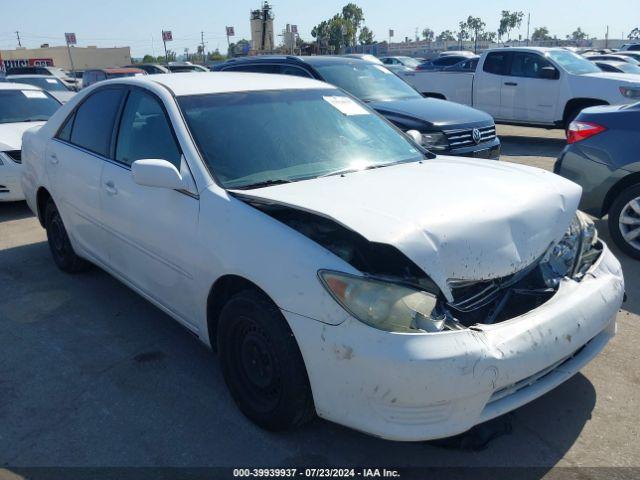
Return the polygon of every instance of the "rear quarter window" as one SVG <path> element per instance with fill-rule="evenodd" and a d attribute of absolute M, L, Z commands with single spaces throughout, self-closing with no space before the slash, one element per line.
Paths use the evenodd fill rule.
<path fill-rule="evenodd" d="M 499 75 L 506 75 L 509 57 L 509 52 L 493 52 L 488 54 L 484 62 L 483 67 L 483 71 L 489 73 Z"/>

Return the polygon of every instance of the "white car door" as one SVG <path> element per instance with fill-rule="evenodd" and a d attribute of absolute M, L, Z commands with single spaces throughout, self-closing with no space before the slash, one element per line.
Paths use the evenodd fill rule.
<path fill-rule="evenodd" d="M 49 178 L 51 193 L 65 224 L 68 233 L 79 252 L 103 262 L 107 261 L 104 232 L 101 227 L 99 188 L 103 165 L 109 156 L 114 124 L 123 96 L 124 90 L 117 87 L 106 87 L 96 91 L 86 98 L 68 117 L 57 134 L 48 144 L 46 154 L 46 170 Z"/>
<path fill-rule="evenodd" d="M 514 121 L 532 123 L 553 123 L 555 110 L 560 88 L 559 71 L 546 59 L 541 54 L 530 52 L 516 52 L 512 52 L 512 58 L 508 75 L 504 77 L 501 99 L 501 118 Z"/>
<path fill-rule="evenodd" d="M 504 75 L 509 63 L 509 52 L 501 51 L 488 53 L 482 65 L 482 71 L 476 73 L 474 80 L 473 97 L 473 106 L 492 115 L 496 119 L 501 117 L 501 95 L 504 79 Z"/>
<path fill-rule="evenodd" d="M 131 165 L 135 160 L 148 159 L 162 159 L 173 163 L 184 175 L 191 176 L 188 168 L 182 157 L 182 153 L 161 101 L 152 94 L 140 88 L 131 88 L 122 112 L 112 161 L 105 163 L 102 173 L 100 193 L 102 204 L 102 216 L 108 235 L 110 266 L 114 271 L 143 293 L 160 304 L 177 318 L 193 326 L 189 319 L 194 319 L 196 310 L 201 308 L 195 297 L 194 279 L 197 262 L 203 260 L 197 258 L 196 233 L 198 224 L 199 200 L 193 193 L 139 185 L 134 182 L 131 172 Z"/>

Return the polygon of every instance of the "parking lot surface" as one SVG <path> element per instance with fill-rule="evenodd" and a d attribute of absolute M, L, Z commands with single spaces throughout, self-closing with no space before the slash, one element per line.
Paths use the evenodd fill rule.
<path fill-rule="evenodd" d="M 374 465 L 385 466 L 540 466 L 543 472 L 555 466 L 640 466 L 640 263 L 624 256 L 609 242 L 624 266 L 628 299 L 618 315 L 618 334 L 603 352 L 579 374 L 555 390 L 507 416 L 513 431 L 491 441 L 482 451 L 446 449 L 432 443 L 397 443 L 378 439 L 320 420 L 296 432 L 275 434 L 262 431 L 246 420 L 234 405 L 223 382 L 216 357 L 174 321 L 97 267 L 79 276 L 60 273 L 51 259 L 44 231 L 24 203 L 0 204 L 0 424 L 0 468 L 27 466 L 227 466 L 231 467 L 312 465 L 319 466 Z M 500 126 L 497 130 L 503 141 L 503 159 L 550 169 L 564 144 L 563 132 L 528 128 Z M 609 239 L 605 221 L 597 223 L 602 238 Z"/>

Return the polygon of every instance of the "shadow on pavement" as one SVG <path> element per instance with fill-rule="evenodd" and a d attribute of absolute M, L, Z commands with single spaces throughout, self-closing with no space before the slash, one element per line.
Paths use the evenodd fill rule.
<path fill-rule="evenodd" d="M 45 242 L 0 251 L 0 284 L 11 285 L 11 295 L 0 301 L 0 339 L 2 351 L 0 366 L 0 426 L 0 466 L 225 466 L 229 467 L 306 466 L 501 466 L 539 466 L 539 476 L 558 463 L 575 442 L 594 409 L 597 394 L 589 380 L 579 374 L 556 389 L 507 417 L 512 430 L 490 441 L 482 451 L 443 448 L 430 442 L 403 443 L 381 440 L 318 419 L 299 431 L 275 434 L 258 429 L 240 414 L 227 392 L 215 357 L 181 326 L 97 267 L 82 275 L 67 275 L 55 269 Z"/>
<path fill-rule="evenodd" d="M 501 155 L 512 156 L 536 156 L 557 158 L 566 144 L 564 139 L 538 137 L 532 136 L 509 135 L 500 135 L 501 145 Z"/>
<path fill-rule="evenodd" d="M 33 216 L 33 214 L 25 202 L 21 201 L 22 202 L 0 202 L 0 223 L 6 221 L 14 220 L 18 220 L 26 218 Z"/>

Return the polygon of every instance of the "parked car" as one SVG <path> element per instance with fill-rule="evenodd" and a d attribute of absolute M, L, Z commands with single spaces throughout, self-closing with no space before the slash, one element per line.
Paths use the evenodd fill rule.
<path fill-rule="evenodd" d="M 349 58 L 354 58 L 367 61 L 372 63 L 381 65 L 383 64 L 381 60 L 377 57 L 373 55 L 369 54 L 360 54 L 354 53 L 352 54 L 347 54 L 343 55 L 344 57 Z"/>
<path fill-rule="evenodd" d="M 144 70 L 137 68 L 106 68 L 102 69 L 88 69 L 84 72 L 82 81 L 83 89 L 98 82 L 110 79 L 117 78 L 139 76 L 148 74 Z"/>
<path fill-rule="evenodd" d="M 76 92 L 67 87 L 61 80 L 54 76 L 38 75 L 9 75 L 5 77 L 5 81 L 33 85 L 48 92 L 63 104 L 74 96 Z"/>
<path fill-rule="evenodd" d="M 6 82 L 1 82 L 0 87 L 0 202 L 25 200 L 20 179 L 22 171 L 21 149 L 22 145 L 22 134 L 27 130 L 44 124 L 61 104 L 48 93 L 32 85 Z"/>
<path fill-rule="evenodd" d="M 611 237 L 620 249 L 636 259 L 640 259 L 640 158 L 638 154 L 640 150 L 640 103 L 624 106 L 607 106 L 595 107 L 583 110 L 569 127 L 568 144 L 556 162 L 554 171 L 580 185 L 583 190 L 581 208 L 595 217 L 602 218 L 607 215 Z"/>
<path fill-rule="evenodd" d="M 318 416 L 380 437 L 399 440 L 420 440 L 450 436 L 523 405 L 567 380 L 600 352 L 615 333 L 615 320 L 625 292 L 620 264 L 597 235 L 588 217 L 576 210 L 582 192 L 576 184 L 545 171 L 521 165 L 436 156 L 416 144 L 417 132 L 401 133 L 371 109 L 332 85 L 307 78 L 244 74 L 195 73 L 119 79 L 85 89 L 38 130 L 24 133 L 23 182 L 28 204 L 45 227 L 54 261 L 62 271 L 79 272 L 90 262 L 108 271 L 181 323 L 207 345 L 217 347 L 223 377 L 240 410 L 259 426 L 272 430 L 290 429 Z"/>
<path fill-rule="evenodd" d="M 627 62 L 619 61 L 601 60 L 597 60 L 593 62 L 604 72 L 621 73 L 640 74 L 640 67 Z"/>
<path fill-rule="evenodd" d="M 415 70 L 419 70 L 434 71 L 442 70 L 460 63 L 468 59 L 468 56 L 458 55 L 445 55 L 425 62 L 417 66 Z"/>
<path fill-rule="evenodd" d="M 443 71 L 452 72 L 475 72 L 479 61 L 479 55 L 474 57 L 470 57 L 466 59 L 448 67 L 443 68 Z"/>
<path fill-rule="evenodd" d="M 148 74 L 159 74 L 172 73 L 168 68 L 164 66 L 159 64 L 145 63 L 140 63 L 142 64 L 137 64 L 129 65 L 122 68 L 137 68 L 143 70 Z"/>
<path fill-rule="evenodd" d="M 591 55 L 584 57 L 591 61 L 597 61 L 602 60 L 615 61 L 626 62 L 636 66 L 640 65 L 640 61 L 639 61 L 632 57 L 620 55 L 609 54 L 607 55 Z"/>
<path fill-rule="evenodd" d="M 455 155 L 498 159 L 500 154 L 500 142 L 496 134 L 495 125 L 490 116 L 476 110 L 449 102 L 425 98 L 383 66 L 356 59 L 332 56 L 293 57 L 289 56 L 259 56 L 231 60 L 216 68 L 221 71 L 272 73 L 308 77 L 332 83 L 365 102 L 403 131 L 418 130 L 423 134 L 423 145 L 434 151 Z"/>
<path fill-rule="evenodd" d="M 13 67 L 6 69 L 6 75 L 40 75 L 53 76 L 59 79 L 69 88 L 73 90 L 78 90 L 77 80 L 68 72 L 58 67 L 46 66 L 24 66 L 20 67 Z"/>
<path fill-rule="evenodd" d="M 624 104 L 636 102 L 640 96 L 640 80 L 633 75 L 605 73 L 584 57 L 562 48 L 520 47 L 491 49 L 482 54 L 475 72 L 467 74 L 455 72 L 431 72 L 427 71 L 401 72 L 397 74 L 423 94 L 472 106 L 488 113 L 498 122 L 548 127 L 566 128 L 582 109 L 599 104 Z"/>
<path fill-rule="evenodd" d="M 197 65 L 190 62 L 169 62 L 167 67 L 171 72 L 176 73 L 204 72 L 209 72 L 209 69 L 200 65 Z"/>
<path fill-rule="evenodd" d="M 640 51 L 619 51 L 615 53 L 618 56 L 628 57 L 632 58 L 637 61 L 640 62 Z"/>
<path fill-rule="evenodd" d="M 628 43 L 623 45 L 620 49 L 622 51 L 640 51 L 640 43 L 636 43 Z"/>
<path fill-rule="evenodd" d="M 416 68 L 421 62 L 414 58 L 406 56 L 388 56 L 386 57 L 382 57 L 380 60 L 386 67 L 390 69 L 394 67 L 399 66 L 405 67 L 412 70 Z"/>

